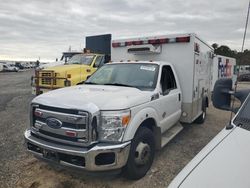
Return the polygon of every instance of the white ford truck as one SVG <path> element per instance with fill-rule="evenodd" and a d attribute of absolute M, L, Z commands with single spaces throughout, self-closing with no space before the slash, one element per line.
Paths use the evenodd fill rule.
<path fill-rule="evenodd" d="M 161 148 L 183 129 L 181 123 L 191 123 L 195 121 L 201 124 L 205 119 L 208 102 L 211 74 L 210 70 L 213 54 L 212 48 L 194 34 L 184 34 L 182 35 L 172 35 L 116 40 L 112 41 L 112 48 L 111 55 L 113 62 L 105 65 L 93 74 L 84 84 L 52 91 L 36 97 L 31 103 L 30 126 L 24 133 L 27 149 L 37 157 L 60 164 L 90 171 L 102 171 L 122 168 L 129 179 L 138 179 L 144 176 L 150 168 L 154 158 L 155 150 Z"/>

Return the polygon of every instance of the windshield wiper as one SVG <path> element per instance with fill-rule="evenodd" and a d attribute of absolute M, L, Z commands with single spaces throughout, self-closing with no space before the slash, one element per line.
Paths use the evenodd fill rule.
<path fill-rule="evenodd" d="M 102 85 L 109 85 L 118 86 L 131 87 L 138 88 L 135 86 L 125 84 L 117 83 L 107 83 Z"/>
<path fill-rule="evenodd" d="M 88 84 L 97 85 L 99 84 L 92 82 L 84 82 L 84 84 Z"/>

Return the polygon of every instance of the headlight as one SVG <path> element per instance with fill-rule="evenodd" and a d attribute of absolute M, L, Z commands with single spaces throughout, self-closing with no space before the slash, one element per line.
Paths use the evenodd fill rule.
<path fill-rule="evenodd" d="M 129 124 L 130 118 L 130 110 L 124 110 L 122 111 L 102 111 L 101 114 L 101 125 L 99 133 L 99 139 L 102 141 L 121 141 L 123 135 L 127 125 Z"/>

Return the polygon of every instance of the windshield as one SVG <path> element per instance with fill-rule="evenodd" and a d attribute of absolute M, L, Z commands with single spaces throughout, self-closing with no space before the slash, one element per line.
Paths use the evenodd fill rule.
<path fill-rule="evenodd" d="M 91 76 L 85 83 L 86 84 L 110 85 L 124 86 L 131 87 L 135 87 L 142 90 L 152 90 L 155 88 L 158 74 L 158 65 L 154 64 L 131 63 L 123 64 L 125 63 L 121 63 L 119 64 L 108 64 L 102 67 Z"/>
<path fill-rule="evenodd" d="M 237 115 L 234 120 L 234 124 L 241 127 L 246 129 L 249 130 L 250 130 L 250 115 L 249 117 L 250 111 L 250 95 L 249 95 L 246 100 L 244 104 Z"/>
<path fill-rule="evenodd" d="M 92 61 L 94 57 L 94 55 L 90 55 L 78 54 L 79 55 L 75 55 L 65 64 L 78 64 L 91 65 Z"/>

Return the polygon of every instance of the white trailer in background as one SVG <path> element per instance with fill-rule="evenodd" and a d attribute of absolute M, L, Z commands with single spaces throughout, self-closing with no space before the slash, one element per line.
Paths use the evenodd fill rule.
<path fill-rule="evenodd" d="M 234 58 L 220 55 L 216 55 L 213 60 L 212 76 L 211 91 L 213 91 L 214 85 L 217 80 L 221 78 L 232 78 L 233 80 L 233 84 L 234 86 L 237 76 L 236 59 Z"/>
<path fill-rule="evenodd" d="M 194 121 L 204 110 L 203 103 L 208 103 L 208 99 L 210 95 L 211 73 L 213 53 L 213 48 L 195 34 L 191 33 L 192 34 L 180 34 L 157 36 L 148 37 L 132 38 L 117 40 L 112 41 L 111 57 L 112 61 L 123 61 L 130 60 L 134 61 L 138 60 L 147 61 L 147 60 L 168 62 L 173 65 L 176 70 L 182 92 L 182 111 L 181 122 L 190 123 Z"/>

